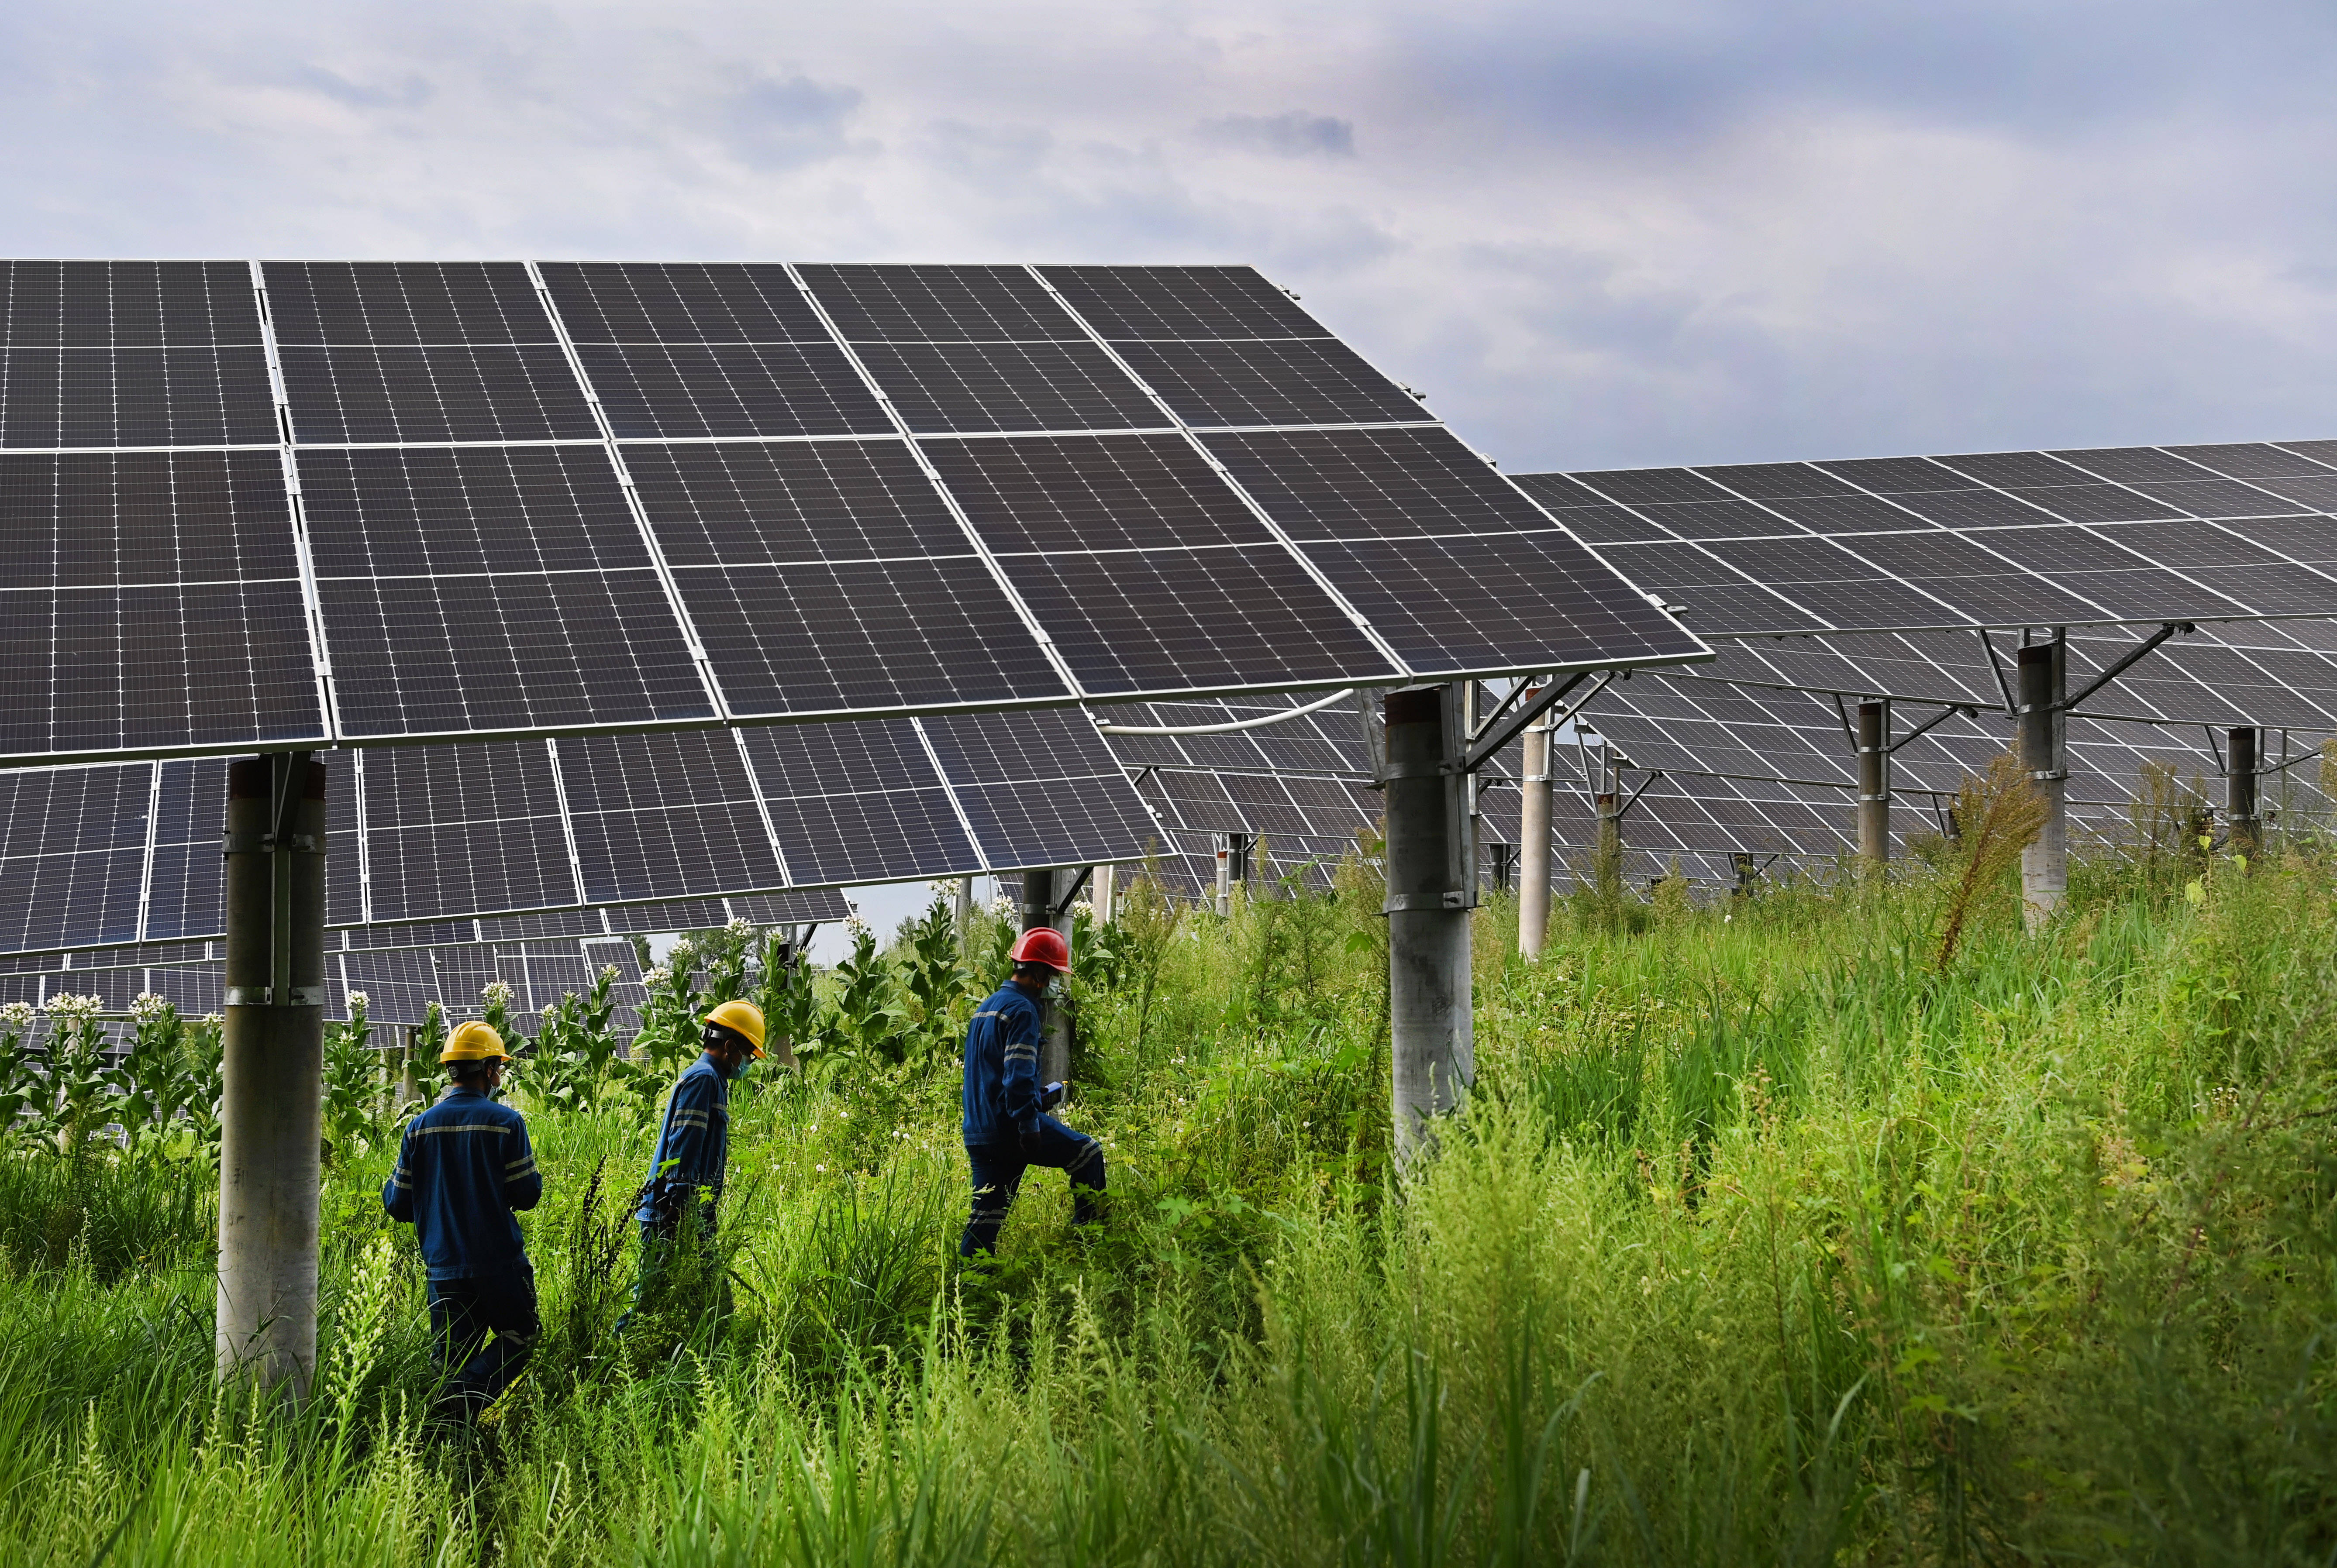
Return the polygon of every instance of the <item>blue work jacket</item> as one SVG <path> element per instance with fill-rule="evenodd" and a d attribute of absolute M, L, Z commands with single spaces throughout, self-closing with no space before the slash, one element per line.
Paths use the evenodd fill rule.
<path fill-rule="evenodd" d="M 679 1219 L 695 1193 L 703 1187 L 718 1197 L 723 1185 L 727 1154 L 729 1085 L 710 1057 L 703 1055 L 678 1078 L 668 1103 L 637 1217 L 642 1224 L 667 1224 Z"/>
<path fill-rule="evenodd" d="M 963 1138 L 970 1145 L 1002 1144 L 1036 1129 L 1041 1106 L 1037 1066 L 1041 1026 L 1038 1001 L 1011 981 L 981 1004 L 970 1022 L 963 1055 Z"/>
<path fill-rule="evenodd" d="M 522 1234 L 513 1213 L 533 1208 L 543 1191 L 522 1114 L 473 1088 L 455 1085 L 406 1125 L 396 1165 L 383 1191 L 383 1204 L 394 1221 L 414 1223 L 430 1281 L 494 1275 L 524 1261 Z"/>

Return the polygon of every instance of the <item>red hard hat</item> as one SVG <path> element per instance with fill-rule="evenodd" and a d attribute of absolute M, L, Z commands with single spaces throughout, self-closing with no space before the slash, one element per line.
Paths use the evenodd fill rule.
<path fill-rule="evenodd" d="M 1051 927 L 1041 926 L 1024 931 L 1014 945 L 1011 955 L 1014 962 L 1041 965 L 1062 973 L 1069 973 L 1071 969 L 1068 947 L 1061 934 Z"/>

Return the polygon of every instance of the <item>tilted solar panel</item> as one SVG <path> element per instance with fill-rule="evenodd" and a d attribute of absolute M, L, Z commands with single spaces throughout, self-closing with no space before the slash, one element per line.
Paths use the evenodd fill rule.
<path fill-rule="evenodd" d="M 2337 443 L 2306 442 L 1989 453 L 1526 475 L 1517 481 L 1636 580 L 1683 607 L 1689 626 L 1731 639 L 1795 632 L 2074 626 L 2337 615 Z"/>
<path fill-rule="evenodd" d="M 32 651 L 0 679 L 0 762 L 55 762 L 279 747 L 504 738 L 979 709 L 1700 657 L 1705 651 L 1389 381 L 1251 269 L 470 262 L 11 263 L 0 363 L 0 520 L 30 570 L 0 590 L 0 635 Z"/>
<path fill-rule="evenodd" d="M 515 932 L 544 937 L 721 923 L 739 913 L 760 923 L 836 918 L 833 887 L 1139 857 L 1156 827 L 1086 716 L 1044 711 L 950 718 L 378 748 L 351 757 L 328 797 L 327 923 L 357 947 L 460 941 Z M 222 920 L 220 830 L 225 761 L 184 759 L 0 772 L 0 950 L 52 951 L 217 938 Z M 611 906 L 640 906 L 643 915 L 607 914 Z"/>

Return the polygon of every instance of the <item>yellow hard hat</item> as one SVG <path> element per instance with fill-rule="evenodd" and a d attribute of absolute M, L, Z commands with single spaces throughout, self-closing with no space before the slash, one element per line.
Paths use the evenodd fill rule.
<path fill-rule="evenodd" d="M 749 1041 L 756 1057 L 764 1055 L 766 1027 L 761 1011 L 753 1004 L 742 999 L 734 999 L 719 1004 L 705 1016 L 702 1021 L 731 1029 Z"/>
<path fill-rule="evenodd" d="M 509 1059 L 503 1039 L 492 1027 L 481 1020 L 470 1020 L 458 1026 L 449 1037 L 439 1058 L 441 1064 Z"/>

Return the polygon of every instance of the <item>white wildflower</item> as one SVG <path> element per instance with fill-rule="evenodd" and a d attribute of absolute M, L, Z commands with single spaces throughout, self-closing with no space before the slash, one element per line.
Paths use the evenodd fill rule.
<path fill-rule="evenodd" d="M 510 986 L 499 980 L 490 982 L 483 989 L 481 995 L 483 1003 L 489 1008 L 499 1006 L 508 1007 L 513 998 L 513 993 Z"/>
<path fill-rule="evenodd" d="M 19 1032 L 30 1027 L 35 1017 L 35 1010 L 31 1004 L 19 1000 L 0 1006 L 0 1028 L 14 1032 Z"/>
<path fill-rule="evenodd" d="M 816 1164 L 815 1168 L 816 1173 L 824 1174 L 827 1167 L 823 1164 Z"/>
<path fill-rule="evenodd" d="M 856 910 L 847 915 L 844 922 L 845 930 L 855 940 L 871 933 L 871 928 Z"/>
<path fill-rule="evenodd" d="M 989 907 L 991 914 L 995 918 L 1007 919 L 1016 915 L 1017 906 L 1014 901 L 1002 894 L 994 898 Z"/>
<path fill-rule="evenodd" d="M 130 1010 L 133 1018 L 141 1025 L 156 1022 L 172 1011 L 172 1005 L 163 996 L 149 991 L 141 993 L 132 1000 Z"/>
<path fill-rule="evenodd" d="M 669 956 L 669 967 L 679 968 L 697 954 L 696 943 L 687 935 L 677 938 L 670 950 Z"/>
<path fill-rule="evenodd" d="M 362 991 L 350 991 L 346 998 L 350 1008 L 360 1008 L 369 1006 L 369 996 Z"/>
<path fill-rule="evenodd" d="M 75 1019 L 96 1017 L 103 1008 L 103 998 L 93 995 L 78 995 L 62 992 L 46 999 L 44 1007 L 53 1015 L 62 1019 Z"/>
<path fill-rule="evenodd" d="M 727 934 L 733 938 L 743 940 L 752 938 L 756 933 L 757 928 L 749 921 L 741 916 L 729 920 L 725 929 Z"/>
<path fill-rule="evenodd" d="M 659 966 L 650 968 L 643 972 L 642 982 L 645 987 L 653 989 L 666 984 L 670 978 L 670 970 L 667 968 Z"/>
<path fill-rule="evenodd" d="M 1076 915 L 1092 918 L 1094 914 L 1094 907 L 1091 901 L 1083 899 L 1074 902 L 1071 909 Z"/>
<path fill-rule="evenodd" d="M 613 980 L 618 974 L 617 967 L 612 964 L 604 964 L 600 970 L 600 978 Z"/>

